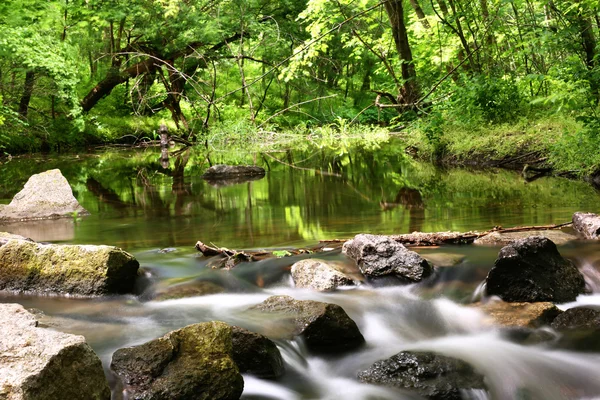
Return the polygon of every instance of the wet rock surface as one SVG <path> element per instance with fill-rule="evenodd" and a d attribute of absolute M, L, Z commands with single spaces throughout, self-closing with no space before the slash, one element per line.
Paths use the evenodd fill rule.
<path fill-rule="evenodd" d="M 575 307 L 567 310 L 559 316 L 553 321 L 551 326 L 555 329 L 560 330 L 583 330 L 587 329 L 600 331 L 600 309 L 589 308 L 585 307 Z"/>
<path fill-rule="evenodd" d="M 308 300 L 304 301 L 296 300 L 289 296 L 272 296 L 262 303 L 252 307 L 250 311 L 255 311 L 270 317 L 275 315 L 276 319 L 265 320 L 262 325 L 263 333 L 267 336 L 274 338 L 291 339 L 298 335 L 303 338 L 309 350 L 315 353 L 338 353 L 354 349 L 362 345 L 365 340 L 355 323 L 339 305 Z"/>
<path fill-rule="evenodd" d="M 501 249 L 493 267 L 486 278 L 486 294 L 498 296 L 508 302 L 548 302 L 563 303 L 575 300 L 578 295 L 585 292 L 585 284 L 583 276 L 573 264 L 561 256 L 553 242 L 546 238 L 540 237 L 531 237 L 515 241 Z"/>
<path fill-rule="evenodd" d="M 573 227 L 577 233 L 585 239 L 596 239 L 600 238 L 600 216 L 596 214 L 590 213 L 584 213 L 578 212 L 573 215 L 572 219 Z"/>
<path fill-rule="evenodd" d="M 67 181 L 58 169 L 55 169 L 31 176 L 21 191 L 15 195 L 11 203 L 0 209 L 0 222 L 5 222 L 62 218 L 73 218 L 73 215 L 85 215 L 89 214 L 77 201 L 73 195 L 72 189 Z"/>
<path fill-rule="evenodd" d="M 83 336 L 72 335 L 37 327 L 37 319 L 19 304 L 0 304 L 0 399 L 19 400 L 54 400 L 58 399 L 97 400 L 109 400 L 111 395 L 100 360 L 86 342 Z"/>
<path fill-rule="evenodd" d="M 223 322 L 209 322 L 188 326 L 169 333 L 162 337 L 138 346 L 116 350 L 112 358 L 111 369 L 122 381 L 126 395 L 133 399 L 237 399 L 242 395 L 244 383 L 240 371 L 232 357 L 232 328 Z"/>
<path fill-rule="evenodd" d="M 160 289 L 155 294 L 154 292 L 153 300 L 157 301 L 161 301 L 208 295 L 217 294 L 225 292 L 226 289 L 212 282 L 206 281 L 195 281 L 193 282 L 188 282 L 175 285 Z"/>
<path fill-rule="evenodd" d="M 382 236 L 366 234 L 359 234 L 353 239 L 345 243 L 343 247 L 343 253 L 355 260 L 359 268 L 364 275 L 369 278 L 395 277 L 404 281 L 413 282 L 418 282 L 432 274 L 433 270 L 430 264 L 417 253 L 409 250 L 401 244 L 386 236 Z"/>
<path fill-rule="evenodd" d="M 20 292 L 68 294 L 91 296 L 120 293 L 128 293 L 133 290 L 139 265 L 133 256 L 118 248 L 109 246 L 75 245 L 64 245 L 42 244 L 17 238 L 13 238 L 3 243 L 0 238 L 0 290 Z"/>
<path fill-rule="evenodd" d="M 295 286 L 299 288 L 307 288 L 319 291 L 332 291 L 341 286 L 351 286 L 355 284 L 353 277 L 343 272 L 339 266 L 335 264 L 330 264 L 325 261 L 316 259 L 307 259 L 296 262 L 291 268 L 291 273 Z"/>
<path fill-rule="evenodd" d="M 484 304 L 477 303 L 472 305 L 478 308 L 486 314 L 490 323 L 507 327 L 522 327 L 535 328 L 549 325 L 563 312 L 550 302 L 526 303 L 510 303 L 497 301 Z"/>
<path fill-rule="evenodd" d="M 278 349 L 275 344 L 264 336 L 233 325 L 232 330 L 232 356 L 241 372 L 251 374 L 264 379 L 275 379 L 281 377 L 285 371 L 282 357 Z"/>
<path fill-rule="evenodd" d="M 459 400 L 463 398 L 460 391 L 472 389 L 485 389 L 483 377 L 479 374 L 468 364 L 460 360 L 427 352 L 401 352 L 387 359 L 376 362 L 368 369 L 358 374 L 359 380 L 366 383 L 380 384 L 414 391 L 426 398 L 440 400 Z"/>

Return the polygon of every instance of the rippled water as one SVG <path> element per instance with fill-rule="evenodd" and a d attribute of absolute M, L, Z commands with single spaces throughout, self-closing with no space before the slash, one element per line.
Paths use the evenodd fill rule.
<path fill-rule="evenodd" d="M 113 351 L 121 347 L 142 343 L 177 328 L 197 322 L 220 320 L 258 331 L 265 324 L 245 310 L 275 294 L 340 304 L 357 323 L 368 343 L 364 348 L 342 356 L 317 357 L 308 353 L 300 341 L 278 341 L 288 371 L 280 381 L 265 381 L 245 375 L 244 399 L 418 399 L 411 393 L 358 383 L 355 375 L 375 362 L 405 350 L 427 350 L 463 359 L 485 375 L 490 392 L 472 391 L 463 393 L 465 399 L 561 399 L 600 398 L 600 354 L 591 348 L 557 346 L 550 343 L 525 346 L 507 340 L 501 329 L 490 327 L 478 310 L 467 304 L 493 264 L 499 248 L 468 246 L 416 249 L 425 256 L 434 255 L 453 261 L 457 265 L 439 268 L 434 279 L 418 285 L 387 287 L 364 286 L 325 294 L 294 288 L 289 275 L 289 266 L 304 255 L 242 264 L 230 271 L 210 269 L 210 260 L 200 257 L 192 247 L 197 240 L 232 248 L 257 249 L 315 245 L 320 239 L 347 238 L 362 232 L 387 234 L 426 231 L 489 229 L 495 226 L 538 225 L 567 222 L 574 211 L 600 212 L 599 194 L 585 183 L 547 177 L 527 184 L 517 174 L 506 171 L 441 170 L 409 160 L 391 144 L 376 148 L 356 148 L 349 152 L 329 148 L 267 154 L 208 154 L 198 148 L 172 156 L 167 169 L 158 162 L 160 154 L 154 150 L 15 159 L 1 166 L 0 203 L 8 203 L 30 175 L 50 168 L 60 168 L 73 186 L 76 197 L 92 213 L 91 217 L 0 227 L 41 241 L 119 245 L 136 256 L 149 275 L 147 286 L 138 288 L 141 295 L 94 299 L 0 295 L 0 301 L 15 302 L 44 311 L 43 323 L 54 329 L 84 335 L 108 368 Z M 577 303 L 560 305 L 564 309 L 584 304 L 600 307 L 600 244 L 583 242 L 560 247 L 561 253 L 577 262 L 594 294 L 579 297 Z M 256 163 L 268 169 L 265 179 L 228 186 L 213 186 L 199 177 L 207 167 L 207 154 L 211 162 Z M 213 281 L 228 290 L 223 294 L 158 302 L 144 300 L 148 293 L 180 282 Z M 351 263 L 338 249 L 318 256 L 340 263 Z"/>

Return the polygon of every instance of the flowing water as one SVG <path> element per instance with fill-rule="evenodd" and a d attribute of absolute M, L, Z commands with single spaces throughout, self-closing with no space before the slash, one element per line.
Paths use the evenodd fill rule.
<path fill-rule="evenodd" d="M 291 264 L 306 255 L 241 264 L 231 270 L 212 270 L 210 260 L 201 256 L 192 248 L 197 240 L 234 249 L 282 249 L 316 245 L 320 239 L 348 238 L 358 233 L 405 233 L 415 231 L 486 230 L 496 226 L 540 225 L 567 222 L 575 211 L 600 212 L 600 195 L 585 183 L 551 177 L 527 183 L 517 174 L 507 171 L 444 170 L 412 161 L 391 143 L 381 146 L 357 146 L 349 150 L 318 148 L 272 153 L 207 153 L 201 149 L 172 152 L 169 161 L 162 159 L 158 150 L 112 151 L 84 155 L 40 156 L 14 159 L 0 166 L 0 203 L 8 203 L 31 174 L 59 167 L 74 189 L 75 196 L 92 215 L 59 221 L 26 223 L 0 227 L 4 230 L 48 242 L 118 245 L 136 256 L 147 274 L 135 295 L 96 299 L 0 294 L 0 302 L 17 302 L 42 311 L 42 324 L 57 330 L 83 335 L 101 358 L 107 371 L 112 354 L 118 348 L 139 344 L 191 323 L 219 320 L 259 331 L 264 323 L 245 310 L 272 295 L 286 294 L 298 299 L 311 299 L 339 304 L 356 321 L 368 344 L 361 349 L 341 356 L 315 356 L 308 353 L 301 341 L 278 341 L 286 366 L 286 375 L 276 382 L 245 376 L 244 399 L 417 399 L 413 393 L 359 383 L 355 375 L 375 362 L 405 350 L 425 350 L 463 359 L 484 375 L 489 391 L 464 391 L 464 399 L 600 399 L 600 346 L 548 343 L 526 346 L 507 339 L 504 330 L 490 327 L 477 309 L 468 305 L 495 260 L 499 247 L 457 246 L 417 250 L 425 256 L 446 260 L 433 278 L 423 284 L 386 287 L 361 286 L 326 294 L 294 288 L 288 271 Z M 559 247 L 562 254 L 576 262 L 594 293 L 580 297 L 576 303 L 560 305 L 564 309 L 583 304 L 600 307 L 600 244 L 580 242 Z M 255 163 L 269 170 L 263 179 L 230 185 L 205 182 L 201 177 L 209 162 L 214 163 Z M 208 280 L 226 288 L 226 293 L 158 302 L 148 300 L 150 293 L 183 282 L 193 283 Z M 352 263 L 338 249 L 318 255 L 333 262 Z"/>

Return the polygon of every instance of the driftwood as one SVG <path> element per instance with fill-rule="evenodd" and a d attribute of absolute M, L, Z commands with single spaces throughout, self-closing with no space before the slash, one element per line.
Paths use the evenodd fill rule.
<path fill-rule="evenodd" d="M 520 232 L 558 229 L 573 224 L 570 222 L 561 224 L 537 226 L 529 226 L 508 228 L 504 228 L 500 226 L 495 227 L 490 230 L 482 232 L 471 231 L 469 232 L 440 232 L 428 233 L 416 232 L 408 234 L 396 235 L 390 235 L 392 239 L 406 246 L 412 247 L 415 246 L 435 246 L 452 244 L 456 245 L 461 244 L 471 244 L 477 239 L 481 238 L 495 232 L 499 233 Z M 321 243 L 343 243 L 349 239 L 322 240 Z"/>
<path fill-rule="evenodd" d="M 200 241 L 198 241 L 194 247 L 206 257 L 211 257 L 218 256 L 215 262 L 210 265 L 214 269 L 222 269 L 220 268 L 231 269 L 241 262 L 251 262 L 263 260 L 268 258 L 281 257 L 286 257 L 303 254 L 310 254 L 318 251 L 322 251 L 323 246 L 319 246 L 312 249 L 293 249 L 285 250 L 263 251 L 258 251 L 234 250 L 221 247 L 215 247 L 207 245 Z"/>
<path fill-rule="evenodd" d="M 317 246 L 310 248 L 303 248 L 267 251 L 234 250 L 222 247 L 209 246 L 199 240 L 194 247 L 206 257 L 216 257 L 216 261 L 209 265 L 214 269 L 230 269 L 242 262 L 253 262 L 276 257 L 280 258 L 304 254 L 312 254 L 331 250 L 339 247 L 350 239 L 334 239 L 330 240 L 321 240 Z M 504 233 L 549 230 L 559 229 L 571 225 L 572 221 L 564 224 L 504 228 L 498 226 L 484 232 L 440 232 L 430 233 L 414 232 L 409 234 L 391 235 L 390 238 L 408 247 L 418 247 L 471 244 L 476 240 L 492 233 Z"/>

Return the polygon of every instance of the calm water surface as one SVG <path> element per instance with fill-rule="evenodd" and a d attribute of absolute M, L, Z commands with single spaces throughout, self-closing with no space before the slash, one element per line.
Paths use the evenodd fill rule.
<path fill-rule="evenodd" d="M 340 304 L 357 323 L 369 343 L 364 349 L 344 356 L 323 358 L 307 354 L 301 342 L 278 342 L 286 363 L 287 375 L 276 383 L 245 376 L 245 399 L 379 399 L 418 398 L 411 394 L 358 383 L 354 376 L 374 362 L 406 349 L 429 350 L 464 359 L 485 375 L 490 392 L 466 392 L 465 399 L 562 399 L 600 397 L 600 349 L 576 347 L 524 346 L 506 341 L 498 330 L 488 327 L 479 311 L 466 305 L 493 264 L 499 248 L 469 246 L 417 250 L 425 255 L 434 254 L 457 260 L 457 266 L 440 268 L 434 279 L 419 285 L 376 288 L 367 285 L 326 295 L 294 288 L 289 275 L 289 266 L 300 257 L 290 257 L 240 265 L 230 271 L 212 270 L 207 259 L 200 257 L 192 247 L 197 240 L 235 249 L 283 248 L 315 245 L 320 239 L 349 238 L 358 233 L 405 233 L 415 231 L 486 230 L 496 226 L 540 225 L 567 222 L 575 211 L 600 212 L 600 195 L 585 183 L 549 177 L 526 183 L 519 175 L 508 171 L 441 170 L 409 159 L 391 143 L 374 148 L 355 147 L 350 151 L 326 148 L 270 153 L 207 153 L 204 149 L 172 150 L 168 162 L 161 162 L 159 150 L 107 151 L 95 154 L 17 158 L 0 165 L 0 204 L 8 203 L 32 174 L 58 167 L 69 180 L 80 203 L 92 213 L 90 217 L 3 226 L 0 230 L 21 234 L 40 241 L 116 245 L 134 254 L 150 277 L 138 289 L 140 296 L 88 299 L 0 295 L 0 301 L 17 302 L 44 312 L 43 323 L 54 329 L 84 335 L 108 368 L 113 351 L 121 347 L 142 343 L 177 328 L 202 321 L 221 320 L 259 331 L 264 324 L 244 310 L 274 294 L 288 294 L 298 299 L 312 299 Z M 207 182 L 200 178 L 210 162 L 258 164 L 268 170 L 261 180 L 232 184 Z M 207 279 L 228 289 L 224 294 L 158 302 L 146 300 L 153 291 L 184 282 L 191 285 Z M 600 246 L 595 243 L 580 243 L 560 247 L 562 253 L 576 261 L 592 288 L 600 288 Z M 583 304 L 600 305 L 600 295 L 592 294 L 562 308 Z M 350 263 L 338 250 L 318 256 L 335 262 Z"/>

